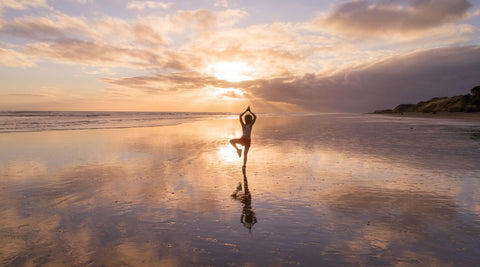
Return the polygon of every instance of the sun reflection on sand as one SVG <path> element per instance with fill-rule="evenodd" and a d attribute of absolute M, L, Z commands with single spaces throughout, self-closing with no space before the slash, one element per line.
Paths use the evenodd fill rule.
<path fill-rule="evenodd" d="M 228 163 L 227 164 L 236 162 L 238 163 L 242 162 L 239 159 L 239 157 L 235 150 L 230 144 L 225 144 L 227 145 L 223 145 L 219 146 L 217 151 L 220 158 L 224 160 L 224 163 Z"/>

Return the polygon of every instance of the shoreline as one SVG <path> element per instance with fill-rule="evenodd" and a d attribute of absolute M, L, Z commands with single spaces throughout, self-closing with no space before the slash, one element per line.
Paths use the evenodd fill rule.
<path fill-rule="evenodd" d="M 467 121 L 480 122 L 480 112 L 464 113 L 466 112 L 441 112 L 433 113 L 413 112 L 406 112 L 402 113 L 370 113 L 376 115 L 383 115 L 397 117 L 421 118 L 442 119 L 447 119 L 460 120 Z"/>

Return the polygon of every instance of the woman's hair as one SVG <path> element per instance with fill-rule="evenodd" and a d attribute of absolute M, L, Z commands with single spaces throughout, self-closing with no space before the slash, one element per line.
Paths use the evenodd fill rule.
<path fill-rule="evenodd" d="M 246 115 L 245 118 L 245 122 L 249 124 L 252 122 L 252 116 L 250 115 Z"/>

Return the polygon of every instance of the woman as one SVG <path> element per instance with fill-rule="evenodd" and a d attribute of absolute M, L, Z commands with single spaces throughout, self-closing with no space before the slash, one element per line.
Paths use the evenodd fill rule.
<path fill-rule="evenodd" d="M 242 137 L 238 139 L 234 139 L 230 140 L 230 143 L 234 146 L 237 151 L 237 153 L 241 158 L 242 149 L 238 147 L 237 148 L 237 144 L 244 146 L 244 159 L 243 168 L 246 168 L 247 156 L 251 143 L 251 133 L 254 122 L 255 123 L 256 119 L 256 115 L 251 111 L 249 105 L 248 107 L 244 112 L 240 114 L 239 118 L 242 126 L 243 133 Z M 247 112 L 251 113 L 246 115 L 245 115 Z M 244 115 L 246 116 L 243 118 Z"/>

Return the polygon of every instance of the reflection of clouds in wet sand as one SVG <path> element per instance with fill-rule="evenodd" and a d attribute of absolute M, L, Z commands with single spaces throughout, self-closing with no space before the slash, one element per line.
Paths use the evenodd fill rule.
<path fill-rule="evenodd" d="M 437 195 L 424 191 L 402 190 L 380 188 L 354 187 L 333 192 L 328 201 L 327 206 L 331 212 L 332 220 L 340 223 L 334 226 L 336 236 L 323 251 L 325 256 L 334 251 L 342 251 L 346 255 L 350 255 L 345 260 L 350 263 L 377 264 L 395 263 L 400 264 L 420 264 L 437 265 L 454 264 L 457 258 L 464 262 L 474 263 L 479 258 L 471 257 L 476 250 L 471 245 L 480 227 L 458 217 L 458 207 L 454 198 L 449 196 Z M 453 256 L 451 251 L 457 251 Z"/>
<path fill-rule="evenodd" d="M 478 160 L 470 158 L 440 154 L 433 157 L 442 160 L 424 169 L 432 160 L 422 158 L 429 150 L 408 160 L 409 150 L 394 153 L 401 145 L 395 144 L 391 151 L 384 145 L 403 136 L 404 132 L 392 139 L 383 131 L 377 139 L 370 136 L 377 129 L 353 123 L 357 119 L 325 121 L 321 117 L 260 118 L 254 136 L 249 161 L 248 182 L 245 175 L 238 202 L 230 197 L 240 178 L 241 161 L 228 143 L 229 137 L 237 135 L 238 119 L 197 121 L 174 126 L 133 129 L 120 129 L 13 134 L 0 139 L 0 148 L 8 139 L 10 150 L 0 150 L 0 239 L 0 264 L 25 265 L 57 264 L 72 265 L 196 265 L 238 265 L 261 261 L 266 264 L 283 263 L 313 265 L 317 263 L 403 265 L 427 263 L 436 265 L 480 262 L 476 237 L 480 231 L 479 224 L 478 169 L 463 169 Z M 465 146 L 475 142 L 468 138 L 456 140 Z M 255 235 L 250 235 L 243 225 L 255 228 Z M 23 137 L 28 138 L 29 146 L 20 146 Z M 261 223 L 253 224 L 258 213 Z M 388 135 L 395 135 L 397 128 Z"/>
<path fill-rule="evenodd" d="M 129 209 L 125 207 L 125 196 L 134 193 L 120 189 L 116 185 L 115 181 L 126 169 L 119 166 L 84 166 L 69 170 L 64 170 L 59 173 L 49 173 L 50 176 L 28 181 L 29 185 L 16 183 L 17 190 L 7 191 L 2 196 L 2 202 L 8 205 L 2 205 L 2 224 L 3 240 L 8 244 L 20 244 L 12 254 L 11 248 L 5 247 L 1 248 L 3 263 L 16 265 L 53 263 L 60 264 L 64 263 L 87 264 L 93 259 L 97 263 L 102 263 L 102 255 L 114 256 L 113 250 L 122 224 L 121 220 L 128 220 Z M 60 182 L 47 184 L 49 177 L 56 177 Z"/>
<path fill-rule="evenodd" d="M 344 156 L 337 159 L 364 157 L 378 163 L 384 163 L 405 168 L 424 170 L 445 170 L 443 171 L 474 169 L 480 164 L 477 154 L 480 146 L 477 142 L 473 142 L 465 132 L 477 129 L 472 126 L 454 123 L 449 121 L 427 122 L 413 118 L 393 118 L 387 117 L 388 121 L 382 121 L 382 117 L 368 116 L 356 114 L 326 114 L 317 116 L 294 116 L 275 119 L 270 118 L 262 120 L 262 127 L 258 127 L 255 133 L 264 145 L 278 146 L 279 142 L 283 145 L 288 144 L 293 145 L 298 149 L 309 151 L 331 151 Z M 284 150 L 295 151 L 285 147 Z"/>
<path fill-rule="evenodd" d="M 93 261 L 96 264 L 115 264 L 123 262 L 135 265 L 138 255 L 149 258 L 149 254 L 153 264 L 159 264 L 164 258 L 155 258 L 160 247 L 172 249 L 168 242 L 160 241 L 164 232 L 172 230 L 175 225 L 175 214 L 173 210 L 184 209 L 189 212 L 212 210 L 216 208 L 215 198 L 206 196 L 194 190 L 175 191 L 176 168 L 165 162 L 143 162 L 115 164 L 92 164 L 61 170 L 56 173 L 47 173 L 48 176 L 37 176 L 35 180 L 13 182 L 8 186 L 17 187 L 5 190 L 1 197 L 2 231 L 2 238 L 7 245 L 0 247 L 4 264 L 25 264 L 29 261 L 36 263 L 73 263 L 83 265 Z M 151 242 L 144 250 L 128 252 L 128 248 L 135 250 L 142 249 L 137 245 Z M 180 255 L 184 251 L 179 251 L 177 246 L 175 255 Z M 135 242 L 137 246 L 129 246 L 127 242 Z M 209 201 L 198 201 L 198 199 L 209 199 Z M 49 179 L 55 180 L 53 184 Z"/>
<path fill-rule="evenodd" d="M 189 260 L 193 260 L 203 252 L 191 245 L 192 231 L 198 231 L 199 226 L 204 224 L 198 222 L 199 218 L 210 220 L 208 213 L 215 213 L 225 204 L 219 203 L 228 193 L 231 183 L 224 173 L 230 169 L 219 166 L 220 160 L 212 161 L 218 157 L 215 143 L 220 143 L 208 134 L 220 134 L 214 130 L 222 125 L 217 121 L 211 121 L 205 136 L 190 131 L 200 125 L 193 123 L 186 126 L 98 131 L 92 139 L 98 138 L 107 144 L 99 147 L 85 146 L 82 151 L 87 155 L 89 150 L 100 154 L 100 159 L 93 162 L 86 160 L 79 164 L 66 160 L 67 164 L 47 168 L 46 160 L 55 158 L 55 152 L 45 157 L 35 156 L 38 160 L 23 161 L 19 158 L 1 163 L 5 167 L 0 170 L 3 178 L 0 182 L 4 189 L 0 198 L 0 215 L 2 243 L 0 247 L 0 265 L 7 264 L 21 265 L 26 264 L 83 264 L 108 265 L 117 264 L 148 265 L 176 264 L 180 255 L 190 255 Z M 74 141 L 66 131 L 58 135 L 59 155 L 67 154 L 60 147 L 62 143 L 68 145 L 68 141 Z M 85 139 L 89 131 L 80 131 L 73 134 Z M 219 215 L 217 219 L 229 220 L 227 215 Z"/>

